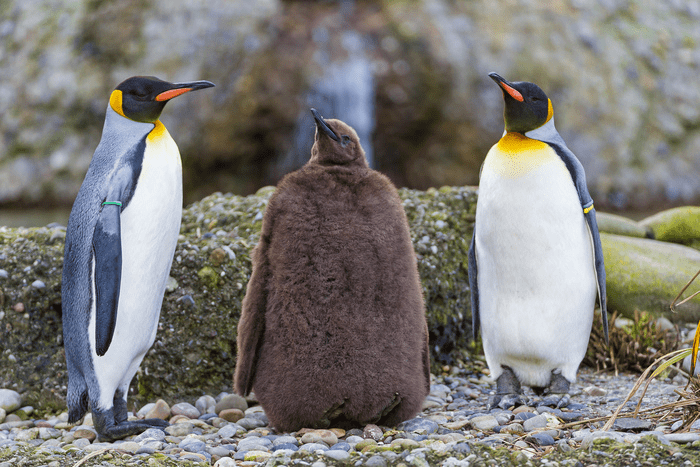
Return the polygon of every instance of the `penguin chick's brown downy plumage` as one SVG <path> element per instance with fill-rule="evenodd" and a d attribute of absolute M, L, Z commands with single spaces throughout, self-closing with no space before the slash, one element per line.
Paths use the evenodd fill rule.
<path fill-rule="evenodd" d="M 429 363 L 428 334 L 421 287 L 407 220 L 397 190 L 387 177 L 369 168 L 355 130 L 340 120 L 325 120 L 312 108 L 317 128 L 311 159 L 304 167 L 283 177 L 270 200 L 263 219 L 261 236 L 252 256 L 253 267 L 238 328 L 238 352 L 234 387 L 241 396 L 254 391 L 272 426 L 283 431 L 295 431 L 303 427 L 323 427 L 333 423 L 352 424 L 379 423 L 390 427 L 418 413 L 429 390 Z"/>

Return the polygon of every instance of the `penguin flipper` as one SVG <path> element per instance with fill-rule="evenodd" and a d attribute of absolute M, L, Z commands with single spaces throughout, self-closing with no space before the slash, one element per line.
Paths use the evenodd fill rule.
<path fill-rule="evenodd" d="M 559 136 L 557 141 L 546 141 L 555 151 L 563 161 L 571 176 L 576 189 L 587 224 L 593 245 L 598 294 L 601 311 L 605 339 L 608 344 L 608 328 L 606 302 L 606 288 L 605 269 L 601 242 L 593 205 L 593 201 L 588 191 L 584 170 L 582 165 L 576 157 L 568 148 Z"/>
<path fill-rule="evenodd" d="M 476 342 L 478 335 L 480 325 L 479 306 L 478 274 L 475 242 L 476 234 L 474 230 L 468 254 L 468 275 L 470 287 L 471 310 L 472 314 L 472 328 L 473 338 Z"/>
<path fill-rule="evenodd" d="M 116 323 L 121 276 L 122 257 L 121 242 L 120 205 L 104 205 L 99 213 L 94 232 L 92 242 L 94 261 L 94 288 L 96 296 L 95 340 L 96 352 L 98 356 L 104 355 L 108 350 L 112 340 Z"/>
<path fill-rule="evenodd" d="M 606 300 L 606 276 L 603 255 L 602 246 L 598 229 L 595 210 L 592 203 L 589 210 L 584 210 L 584 214 L 589 230 L 594 249 L 594 255 L 598 294 L 601 311 L 605 341 L 608 345 L 608 326 Z"/>
<path fill-rule="evenodd" d="M 241 317 L 238 325 L 237 342 L 238 353 L 234 378 L 234 388 L 237 394 L 245 396 L 250 393 L 252 389 L 255 375 L 255 369 L 265 328 L 265 314 L 267 305 L 266 294 L 266 279 L 269 275 L 269 266 L 267 262 L 267 250 L 270 238 L 262 234 L 259 245 L 253 250 L 253 271 L 247 287 L 246 293 L 243 301 Z"/>

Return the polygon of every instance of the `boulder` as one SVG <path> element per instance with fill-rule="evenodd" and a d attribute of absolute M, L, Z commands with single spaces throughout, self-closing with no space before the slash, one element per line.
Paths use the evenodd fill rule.
<path fill-rule="evenodd" d="M 653 238 L 653 232 L 651 229 L 641 225 L 640 223 L 622 216 L 613 214 L 596 211 L 596 218 L 600 233 L 602 232 L 626 236 L 644 238 Z"/>
<path fill-rule="evenodd" d="M 700 268 L 700 252 L 689 247 L 655 240 L 629 237 L 603 233 L 601 237 L 606 268 L 608 311 L 619 311 L 624 317 L 633 318 L 635 310 L 650 312 L 657 317 L 665 316 L 675 323 L 697 322 L 700 317 L 700 295 L 678 308 L 676 313 L 670 313 L 670 304 L 684 286 Z"/>
<path fill-rule="evenodd" d="M 144 359 L 130 387 L 129 410 L 159 398 L 169 401 L 194 400 L 203 393 L 214 394 L 231 390 L 236 353 L 236 335 L 242 300 L 251 271 L 250 252 L 257 243 L 264 210 L 274 188 L 267 187 L 248 197 L 216 193 L 184 209 L 181 232 L 171 271 L 171 285 L 164 298 L 156 341 Z M 67 379 L 61 327 L 61 305 L 60 288 L 63 253 L 64 227 L 53 225 L 40 228 L 0 228 L 0 260 L 9 275 L 0 278 L 0 388 L 8 388 L 21 393 L 25 402 L 41 411 L 64 410 Z M 453 364 L 466 360 L 471 333 L 467 268 L 467 253 L 473 227 L 477 191 L 473 187 L 447 188 L 426 191 L 400 190 L 410 225 L 426 301 L 433 365 Z M 40 279 L 45 286 L 38 289 L 31 284 Z"/>
<path fill-rule="evenodd" d="M 643 220 L 639 224 L 651 230 L 657 240 L 685 244 L 689 245 L 697 242 L 700 238 L 700 206 L 682 206 L 662 211 Z"/>

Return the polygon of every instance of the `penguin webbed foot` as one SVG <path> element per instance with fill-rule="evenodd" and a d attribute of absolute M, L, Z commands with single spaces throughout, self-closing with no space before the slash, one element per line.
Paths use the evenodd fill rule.
<path fill-rule="evenodd" d="M 367 422 L 368 423 L 376 424 L 377 423 L 388 415 L 401 403 L 402 399 L 397 391 L 393 396 L 392 399 L 387 406 L 384 407 L 377 416 Z"/>
<path fill-rule="evenodd" d="M 524 405 L 528 405 L 529 400 L 524 395 L 520 394 L 497 394 L 490 397 L 487 406 L 487 412 L 494 408 L 498 407 L 504 410 L 507 410 L 513 407 Z"/>
<path fill-rule="evenodd" d="M 570 397 L 568 393 L 570 388 L 570 382 L 558 372 L 554 369 L 549 387 L 547 389 L 548 395 L 539 402 L 538 401 L 537 406 L 547 406 L 557 408 L 557 409 L 567 407 L 570 402 Z"/>
<path fill-rule="evenodd" d="M 103 442 L 110 442 L 124 438 L 128 436 L 140 434 L 148 429 L 153 428 L 164 430 L 169 424 L 167 421 L 155 418 L 131 421 L 124 420 L 122 416 L 116 418 L 114 409 L 110 409 L 103 411 L 93 408 L 92 412 L 93 414 L 94 425 L 99 437 L 99 440 Z"/>
<path fill-rule="evenodd" d="M 327 428 L 330 426 L 332 421 L 342 415 L 342 414 L 346 400 L 344 400 L 332 406 L 326 410 L 318 421 L 313 424 L 312 428 L 318 429 Z"/>
<path fill-rule="evenodd" d="M 505 410 L 515 406 L 523 405 L 527 405 L 528 399 L 522 395 L 522 389 L 519 381 L 510 367 L 502 365 L 503 373 L 496 379 L 497 385 L 496 394 L 490 398 L 487 406 L 487 410 L 491 410 L 492 408 L 499 407 Z"/>

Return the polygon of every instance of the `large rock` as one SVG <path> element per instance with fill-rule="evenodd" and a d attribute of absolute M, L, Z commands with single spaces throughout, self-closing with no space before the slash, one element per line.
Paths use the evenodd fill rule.
<path fill-rule="evenodd" d="M 368 2 L 245 0 L 210 2 L 180 0 L 62 1 L 58 9 L 50 0 L 5 0 L 0 3 L 0 136 L 0 203 L 71 204 L 100 136 L 109 91 L 127 76 L 150 73 L 171 80 L 209 79 L 218 85 L 209 92 L 175 100 L 168 105 L 162 117 L 183 152 L 187 202 L 218 190 L 251 193 L 307 160 L 313 125 L 307 112 L 310 105 L 363 129 L 363 145 L 373 146 L 376 164 L 400 186 L 419 188 L 447 184 L 476 183 L 481 161 L 503 130 L 501 91 L 486 75 L 493 70 L 510 79 L 535 81 L 553 98 L 558 130 L 584 165 L 597 206 L 639 207 L 667 200 L 689 203 L 700 195 L 696 172 L 700 151 L 700 84 L 696 78 L 700 60 L 700 12 L 694 2 L 579 0 L 562 4 L 545 0 L 499 2 L 434 0 Z"/>
<path fill-rule="evenodd" d="M 657 316 L 664 316 L 677 323 L 697 322 L 700 317 L 700 295 L 676 309 L 678 313 L 671 313 L 669 307 L 673 300 L 684 286 L 700 268 L 700 254 L 697 250 L 680 245 L 653 240 L 621 236 L 602 233 L 601 238 L 606 266 L 608 311 L 616 310 L 628 318 L 633 318 L 635 310 L 647 311 Z"/>
<path fill-rule="evenodd" d="M 273 188 L 264 188 L 257 195 L 245 197 L 215 194 L 193 204 L 184 211 L 181 233 L 171 271 L 172 280 L 166 293 L 155 343 L 146 356 L 131 386 L 130 403 L 140 404 L 160 398 L 170 401 L 194 400 L 203 393 L 216 394 L 223 390 L 230 391 L 235 360 L 237 326 L 244 294 L 251 270 L 250 252 L 257 242 L 263 214 Z M 17 391 L 24 396 L 24 403 L 43 410 L 64 408 L 67 378 L 61 328 L 61 307 L 60 288 L 64 231 L 60 225 L 40 228 L 0 229 L 0 261 L 8 275 L 0 278 L 0 386 Z M 400 190 L 411 227 L 411 234 L 417 254 L 427 308 L 433 363 L 440 364 L 465 360 L 471 332 L 467 270 L 467 251 L 473 227 L 476 196 L 474 188 L 445 188 L 426 192 Z M 42 281 L 45 287 L 37 287 L 37 281 Z"/>
<path fill-rule="evenodd" d="M 700 239 L 700 207 L 696 206 L 685 206 L 670 209 L 660 212 L 641 221 L 641 225 L 651 230 L 657 240 L 685 244 L 696 244 Z"/>
<path fill-rule="evenodd" d="M 619 215 L 612 214 L 596 211 L 596 218 L 598 226 L 600 232 L 610 233 L 618 235 L 628 236 L 642 238 L 653 238 L 654 233 L 650 228 L 646 227 L 635 221 Z"/>

